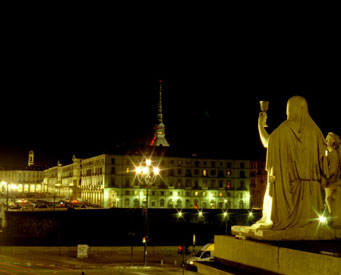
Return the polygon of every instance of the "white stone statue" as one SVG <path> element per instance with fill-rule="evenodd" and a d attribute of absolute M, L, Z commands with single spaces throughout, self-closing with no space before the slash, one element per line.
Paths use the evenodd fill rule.
<path fill-rule="evenodd" d="M 266 161 L 267 179 L 267 186 L 264 198 L 262 218 L 250 227 L 238 226 L 232 227 L 232 233 L 242 233 L 247 236 L 267 240 L 301 240 L 334 239 L 336 234 L 330 231 L 327 225 L 320 226 L 318 216 L 322 215 L 323 205 L 321 181 L 324 175 L 323 170 L 325 160 L 324 156 L 327 148 L 324 136 L 309 114 L 306 100 L 299 96 L 293 96 L 288 101 L 286 110 L 287 119 L 283 122 L 270 134 L 265 130 L 267 115 L 263 110 L 259 115 L 258 124 L 259 134 L 263 144 L 267 149 Z"/>
<path fill-rule="evenodd" d="M 326 182 L 324 186 L 325 188 L 325 200 L 327 205 L 331 220 L 331 225 L 334 227 L 341 227 L 341 172 L 341 148 L 340 144 L 341 142 L 339 136 L 331 132 L 326 136 L 327 147 L 326 156 L 328 167 L 326 170 Z"/>

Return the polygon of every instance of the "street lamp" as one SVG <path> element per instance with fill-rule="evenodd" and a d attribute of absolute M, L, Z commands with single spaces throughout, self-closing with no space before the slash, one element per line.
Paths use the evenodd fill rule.
<path fill-rule="evenodd" d="M 136 174 L 138 181 L 140 184 L 144 184 L 146 188 L 146 203 L 145 210 L 144 231 L 144 236 L 143 240 L 144 244 L 144 266 L 148 265 L 147 264 L 147 253 L 148 231 L 148 186 L 152 184 L 156 181 L 157 176 L 159 175 L 160 171 L 158 167 L 152 165 L 152 163 L 151 159 L 146 159 L 140 166 L 136 167 Z"/>

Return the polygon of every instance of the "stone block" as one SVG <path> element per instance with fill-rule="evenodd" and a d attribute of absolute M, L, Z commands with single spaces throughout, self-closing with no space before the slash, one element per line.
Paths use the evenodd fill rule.
<path fill-rule="evenodd" d="M 214 255 L 216 257 L 221 259 L 230 261 L 238 263 L 242 263 L 243 251 L 243 241 L 230 236 L 220 235 L 215 235 L 214 244 L 215 244 Z"/>
<path fill-rule="evenodd" d="M 248 240 L 246 240 L 242 242 L 243 244 L 243 264 L 249 266 L 277 273 L 279 269 L 278 265 L 279 259 L 278 260 L 279 255 L 278 251 L 279 249 L 278 247 L 264 243 L 257 242 Z"/>
<path fill-rule="evenodd" d="M 341 258 L 330 256 L 312 253 L 296 250 L 284 248 L 279 248 L 279 274 L 289 274 L 296 275 L 307 274 L 311 275 L 330 274 L 340 274 L 341 270 Z"/>
<path fill-rule="evenodd" d="M 87 245 L 81 244 L 83 245 L 78 245 L 77 248 L 77 258 L 87 258 L 88 256 L 89 246 Z"/>

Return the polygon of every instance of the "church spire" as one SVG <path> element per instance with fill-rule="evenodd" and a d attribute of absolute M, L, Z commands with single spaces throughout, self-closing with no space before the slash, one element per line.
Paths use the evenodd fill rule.
<path fill-rule="evenodd" d="M 165 137 L 165 126 L 163 123 L 162 101 L 162 80 L 159 81 L 160 87 L 159 99 L 158 108 L 158 113 L 157 117 L 158 123 L 155 127 L 154 130 L 154 137 L 150 145 L 153 146 L 160 146 L 169 147 L 169 144 Z"/>

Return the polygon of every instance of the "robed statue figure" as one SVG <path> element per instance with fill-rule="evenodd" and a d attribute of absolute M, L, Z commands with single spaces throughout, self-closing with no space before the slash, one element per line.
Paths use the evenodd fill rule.
<path fill-rule="evenodd" d="M 254 226 L 254 228 L 265 228 L 278 229 L 299 228 L 310 224 L 318 219 L 318 215 L 322 213 L 323 203 L 321 192 L 321 181 L 323 165 L 323 157 L 326 150 L 326 146 L 324 136 L 318 127 L 309 115 L 307 102 L 303 97 L 297 96 L 293 96 L 288 100 L 287 107 L 287 120 L 282 123 L 269 135 L 265 129 L 267 115 L 261 111 L 258 122 L 258 127 L 261 140 L 263 144 L 267 149 L 266 168 L 268 175 L 267 187 L 264 199 L 263 210 L 263 216 Z"/>

